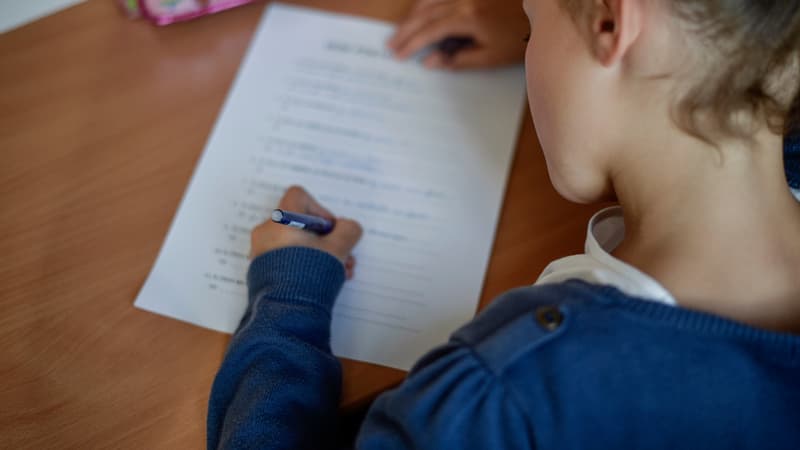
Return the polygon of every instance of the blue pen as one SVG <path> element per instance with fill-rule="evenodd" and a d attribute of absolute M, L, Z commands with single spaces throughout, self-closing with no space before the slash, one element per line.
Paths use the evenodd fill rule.
<path fill-rule="evenodd" d="M 452 60 L 458 52 L 474 47 L 476 45 L 476 41 L 472 37 L 466 36 L 450 36 L 436 44 L 436 49 L 443 54 L 446 60 Z"/>
<path fill-rule="evenodd" d="M 324 235 L 329 233 L 333 230 L 334 224 L 333 222 L 324 218 L 316 216 L 275 209 L 271 214 L 271 218 L 273 222 L 289 226 L 298 229 L 313 232 L 320 235 Z"/>

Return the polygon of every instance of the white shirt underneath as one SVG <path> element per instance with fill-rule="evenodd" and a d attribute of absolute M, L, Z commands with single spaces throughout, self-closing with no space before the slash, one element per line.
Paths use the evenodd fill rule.
<path fill-rule="evenodd" d="M 625 228 L 621 207 L 617 206 L 601 210 L 593 216 L 589 222 L 585 247 L 585 254 L 570 256 L 556 260 L 549 264 L 534 285 L 562 282 L 571 279 L 580 279 L 591 283 L 611 285 L 628 295 L 660 302 L 673 306 L 677 304 L 673 296 L 653 278 L 610 254 L 624 240 Z"/>
<path fill-rule="evenodd" d="M 571 279 L 580 279 L 591 283 L 612 285 L 627 295 L 651 300 L 674 306 L 678 304 L 673 296 L 659 283 L 655 279 L 611 255 L 624 238 L 625 228 L 621 207 L 617 206 L 601 210 L 592 217 L 589 222 L 585 247 L 585 254 L 565 257 L 552 262 L 548 265 L 534 285 L 562 282 Z M 800 202 L 800 190 L 792 189 L 792 194 Z"/>

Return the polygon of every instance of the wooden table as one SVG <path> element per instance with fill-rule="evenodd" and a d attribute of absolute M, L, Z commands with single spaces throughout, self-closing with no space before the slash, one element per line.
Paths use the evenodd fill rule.
<path fill-rule="evenodd" d="M 0 448 L 34 447 L 197 448 L 204 446 L 208 391 L 230 337 L 135 309 L 132 302 L 151 268 L 185 188 L 265 5 L 254 4 L 190 23 L 161 28 L 123 18 L 111 0 L 93 0 L 0 36 L 0 387 Z M 482 307 L 505 289 L 531 283 L 550 260 L 582 250 L 586 221 L 595 208 L 574 206 L 559 198 L 550 185 L 529 115 L 521 133 L 481 302 Z M 344 361 L 344 409 L 356 408 L 402 380 L 404 372 L 353 361 Z M 404 16 L 411 1 L 315 0 L 300 4 L 395 21 Z"/>

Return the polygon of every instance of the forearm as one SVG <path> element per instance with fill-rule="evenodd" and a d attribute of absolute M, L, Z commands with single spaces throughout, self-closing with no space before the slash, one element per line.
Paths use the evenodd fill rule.
<path fill-rule="evenodd" d="M 331 353 L 329 343 L 332 305 L 344 281 L 344 272 L 341 262 L 319 250 L 291 248 L 272 251 L 254 260 L 248 275 L 248 284 L 250 291 L 249 307 L 232 341 L 212 388 L 208 419 L 208 447 L 311 448 L 324 449 L 334 433 L 341 386 L 341 369 L 338 361 Z"/>

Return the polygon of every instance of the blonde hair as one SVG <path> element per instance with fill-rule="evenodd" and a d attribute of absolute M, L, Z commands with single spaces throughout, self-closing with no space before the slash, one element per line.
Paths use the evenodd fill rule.
<path fill-rule="evenodd" d="M 741 118 L 755 118 L 757 123 L 763 120 L 774 133 L 787 133 L 800 130 L 800 98 L 797 93 L 800 86 L 800 0 L 651 0 L 662 2 L 676 17 L 689 38 L 698 42 L 697 51 L 702 61 L 696 64 L 696 81 L 677 100 L 673 113 L 674 120 L 686 131 L 705 140 L 720 136 L 748 136 L 753 132 Z M 587 0 L 560 0 L 567 11 L 578 21 L 586 12 Z"/>

